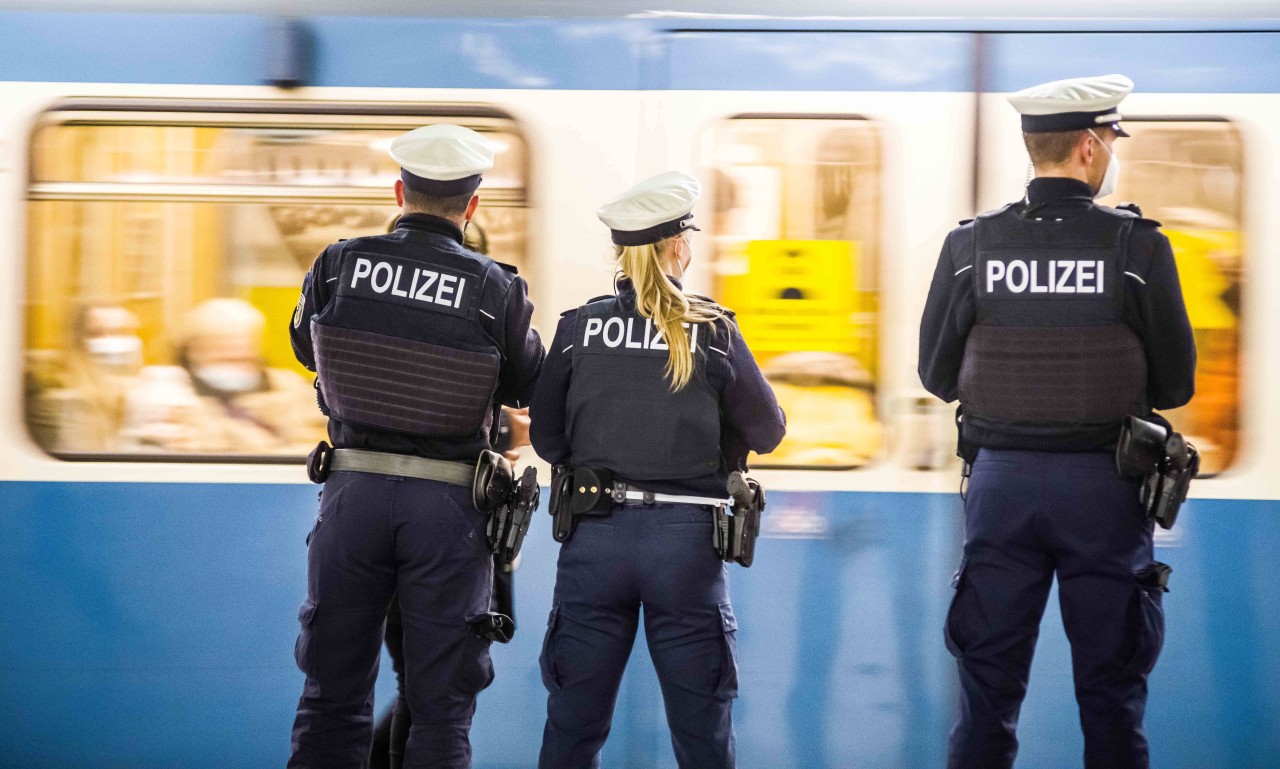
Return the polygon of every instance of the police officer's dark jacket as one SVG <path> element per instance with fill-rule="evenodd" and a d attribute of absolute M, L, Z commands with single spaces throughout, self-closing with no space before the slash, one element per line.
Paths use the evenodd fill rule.
<path fill-rule="evenodd" d="M 317 372 L 318 399 L 330 418 L 329 433 L 333 445 L 469 462 L 489 446 L 496 404 L 523 407 L 531 394 L 544 354 L 537 333 L 529 328 L 532 310 L 525 284 L 514 269 L 462 247 L 462 230 L 447 220 L 423 214 L 405 214 L 391 234 L 346 240 L 328 246 L 308 274 L 290 332 L 296 356 L 309 369 Z"/>
<path fill-rule="evenodd" d="M 933 280 L 921 327 L 919 373 L 926 388 L 945 401 L 959 398 L 964 409 L 963 438 L 972 446 L 1078 452 L 1103 447 L 1115 440 L 1125 414 L 1148 415 L 1152 408 L 1172 408 L 1186 403 L 1193 393 L 1195 350 L 1169 242 L 1155 223 L 1132 212 L 1094 204 L 1088 184 L 1068 178 L 1037 178 L 1029 185 L 1028 200 L 984 214 L 949 234 Z"/>
<path fill-rule="evenodd" d="M 619 282 L 617 295 L 597 298 L 562 316 L 531 406 L 531 440 L 538 454 L 549 462 L 608 469 L 620 478 L 650 492 L 724 497 L 728 471 L 744 468 L 747 451 L 767 452 L 776 447 L 785 432 L 785 417 L 732 319 L 687 328 L 694 352 L 695 369 L 690 383 L 674 393 L 664 372 L 669 353 L 657 326 L 635 311 L 635 293 L 626 279 Z"/>

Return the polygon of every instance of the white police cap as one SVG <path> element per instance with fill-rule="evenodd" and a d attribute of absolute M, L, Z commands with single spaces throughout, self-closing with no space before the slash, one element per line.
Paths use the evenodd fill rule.
<path fill-rule="evenodd" d="M 1112 127 L 1119 136 L 1128 136 L 1118 124 L 1122 117 L 1117 106 L 1134 88 L 1133 82 L 1123 75 L 1113 74 L 1101 76 L 1060 80 L 1031 87 L 1010 95 L 1007 99 L 1022 116 L 1022 131 L 1030 133 L 1071 131 L 1104 126 Z"/>
<path fill-rule="evenodd" d="M 493 167 L 493 146 L 484 136 L 472 130 L 452 124 L 435 124 L 416 129 L 395 138 L 390 145 L 390 156 L 402 167 L 401 178 L 408 187 L 424 194 L 443 197 L 473 193 L 479 186 L 483 173 Z"/>
<path fill-rule="evenodd" d="M 636 246 L 654 243 L 678 234 L 688 229 L 699 230 L 693 223 L 692 209 L 700 196 L 700 185 L 696 178 L 684 173 L 672 171 L 645 180 L 605 203 L 596 212 L 599 219 L 611 229 L 612 241 L 620 246 Z"/>

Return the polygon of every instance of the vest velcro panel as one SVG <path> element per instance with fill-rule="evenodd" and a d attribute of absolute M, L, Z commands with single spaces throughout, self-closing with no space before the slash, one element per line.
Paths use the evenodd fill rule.
<path fill-rule="evenodd" d="M 355 329 L 335 327 L 313 322 L 312 327 L 321 392 L 329 409 L 341 421 L 382 429 L 440 438 L 471 436 L 482 427 L 489 411 L 500 368 L 500 355 L 495 351 L 469 351 Z"/>
<path fill-rule="evenodd" d="M 1122 323 L 1080 327 L 1024 327 L 977 325 L 970 332 L 959 378 L 959 393 L 967 415 L 1009 422 L 1072 425 L 1096 424 L 1122 420 L 1143 399 L 1148 371 L 1142 344 L 1134 332 Z"/>

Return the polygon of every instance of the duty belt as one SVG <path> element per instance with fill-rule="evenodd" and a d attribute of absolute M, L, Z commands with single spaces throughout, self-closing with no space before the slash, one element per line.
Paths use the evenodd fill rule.
<path fill-rule="evenodd" d="M 471 488 L 475 475 L 475 468 L 468 464 L 438 460 L 415 456 L 354 449 L 332 449 L 325 473 L 346 471 L 368 473 L 437 481 Z"/>
<path fill-rule="evenodd" d="M 629 501 L 638 501 L 644 504 L 671 503 L 716 506 L 726 505 L 730 507 L 734 501 L 730 498 L 722 498 L 654 493 L 633 488 L 628 484 L 616 481 L 606 491 L 615 504 L 623 504 Z"/>

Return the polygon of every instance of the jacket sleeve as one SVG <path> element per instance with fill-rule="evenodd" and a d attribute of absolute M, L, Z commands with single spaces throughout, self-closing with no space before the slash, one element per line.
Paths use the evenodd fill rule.
<path fill-rule="evenodd" d="M 786 418 L 771 387 L 765 378 L 735 323 L 730 320 L 727 325 L 727 349 L 724 353 L 728 367 L 728 376 L 720 396 L 723 421 L 728 429 L 722 442 L 722 451 L 731 468 L 740 459 L 745 460 L 743 448 L 763 455 L 775 450 L 786 433 Z M 710 354 L 722 354 L 714 349 Z"/>
<path fill-rule="evenodd" d="M 573 341 L 575 325 L 574 314 L 570 313 L 561 318 L 534 390 L 530 407 L 530 440 L 537 454 L 548 463 L 555 464 L 568 459 L 571 453 L 566 429 L 567 419 L 567 398 L 571 375 L 571 359 L 569 354 Z"/>
<path fill-rule="evenodd" d="M 963 227 L 950 234 L 945 242 L 933 276 L 920 326 L 918 373 L 924 388 L 945 402 L 953 402 L 958 396 L 958 380 L 967 337 L 975 316 L 972 286 L 972 228 Z"/>
<path fill-rule="evenodd" d="M 311 372 L 317 371 L 310 322 L 313 316 L 323 311 L 330 299 L 332 291 L 329 273 L 333 266 L 329 262 L 331 246 L 319 255 L 304 278 L 300 297 L 291 320 L 290 329 L 290 339 L 295 356 L 300 363 Z"/>
<path fill-rule="evenodd" d="M 1148 393 L 1153 409 L 1169 409 L 1185 405 L 1194 395 L 1196 359 L 1196 347 L 1182 292 L 1176 264 L 1168 238 L 1156 229 L 1134 232 L 1130 268 L 1134 272 L 1127 276 L 1127 291 L 1136 315 L 1131 321 L 1143 344 L 1148 364 Z"/>
<path fill-rule="evenodd" d="M 516 276 L 508 287 L 502 313 L 502 325 L 501 332 L 506 356 L 500 375 L 497 399 L 501 404 L 515 408 L 523 408 L 529 404 L 545 358 L 545 352 L 538 333 L 530 326 L 534 307 L 527 294 L 527 285 L 523 278 Z"/>

